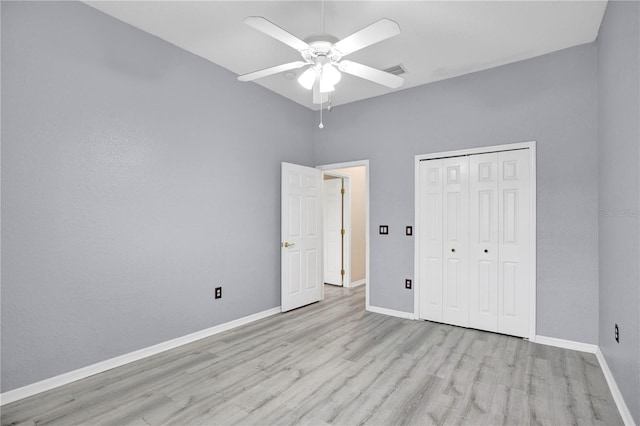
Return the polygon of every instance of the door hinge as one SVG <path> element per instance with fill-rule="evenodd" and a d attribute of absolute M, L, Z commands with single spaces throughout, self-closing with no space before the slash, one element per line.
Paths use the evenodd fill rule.
<path fill-rule="evenodd" d="M 345 229 L 341 229 L 340 233 L 344 236 L 346 232 Z"/>
<path fill-rule="evenodd" d="M 343 276 L 345 275 L 345 270 L 343 269 L 342 268 L 340 272 L 342 277 Z"/>
<path fill-rule="evenodd" d="M 345 189 L 343 188 L 341 188 L 340 192 L 343 196 L 345 193 Z"/>

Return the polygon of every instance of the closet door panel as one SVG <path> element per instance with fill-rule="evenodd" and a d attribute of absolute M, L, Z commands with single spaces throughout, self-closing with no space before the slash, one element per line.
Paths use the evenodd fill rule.
<path fill-rule="evenodd" d="M 442 296 L 442 288 L 443 274 L 442 269 L 443 259 L 442 255 L 443 249 L 442 199 L 443 193 L 443 160 L 429 160 L 420 162 L 419 172 L 420 186 L 423 190 L 419 198 L 421 214 L 419 220 L 421 256 L 419 263 L 421 281 L 420 302 L 420 318 L 440 322 L 443 322 Z"/>
<path fill-rule="evenodd" d="M 529 333 L 530 303 L 530 252 L 531 191 L 529 150 L 498 152 L 499 194 L 499 255 L 498 262 L 499 266 L 498 281 L 498 332 L 516 336 L 527 337 Z"/>
<path fill-rule="evenodd" d="M 469 241 L 469 157 L 454 157 L 443 160 L 443 263 L 443 321 L 450 324 L 467 327 L 469 326 L 469 293 L 468 271 L 469 257 L 468 249 Z"/>
<path fill-rule="evenodd" d="M 498 213 L 498 153 L 470 155 L 470 200 L 469 205 L 470 209 L 469 276 L 469 305 L 470 327 L 494 332 L 498 331 L 498 226 L 499 222 Z"/>

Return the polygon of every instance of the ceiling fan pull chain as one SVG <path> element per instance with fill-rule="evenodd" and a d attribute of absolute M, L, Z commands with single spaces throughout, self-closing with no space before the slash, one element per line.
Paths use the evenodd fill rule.
<path fill-rule="evenodd" d="M 324 127 L 323 122 L 323 105 L 322 100 L 321 98 L 320 105 L 320 123 L 318 127 L 321 129 L 325 128 Z"/>

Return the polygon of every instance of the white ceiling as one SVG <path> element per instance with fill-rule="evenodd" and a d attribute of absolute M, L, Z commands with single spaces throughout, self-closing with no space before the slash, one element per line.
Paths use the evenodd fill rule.
<path fill-rule="evenodd" d="M 325 1 L 325 31 L 340 39 L 384 17 L 397 21 L 401 28 L 400 35 L 349 55 L 348 59 L 381 69 L 401 63 L 408 71 L 400 90 L 533 57 L 595 40 L 604 14 L 607 1 Z M 309 35 L 321 32 L 321 1 L 85 1 L 90 5 L 112 16 L 217 64 L 237 74 L 241 74 L 301 59 L 296 51 L 244 24 L 243 19 L 248 16 L 262 16 L 302 39 Z M 332 95 L 332 105 L 339 105 L 388 93 L 394 90 L 345 74 Z M 282 73 L 256 81 L 262 86 L 311 109 L 318 109 L 312 102 L 312 95 L 293 80 L 286 79 Z M 297 70 L 298 75 L 305 69 Z"/>

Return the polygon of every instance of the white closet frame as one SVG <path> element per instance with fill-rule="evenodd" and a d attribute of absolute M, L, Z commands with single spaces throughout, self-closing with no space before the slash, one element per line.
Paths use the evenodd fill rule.
<path fill-rule="evenodd" d="M 531 257 L 530 280 L 530 311 L 528 340 L 534 342 L 536 338 L 536 314 L 537 306 L 536 291 L 537 287 L 536 274 L 536 200 L 536 141 L 491 146 L 425 154 L 415 156 L 415 186 L 414 247 L 414 279 L 415 283 L 414 304 L 414 319 L 420 319 L 420 293 L 421 289 L 420 268 L 420 261 L 421 255 L 420 251 L 419 236 L 422 231 L 419 227 L 420 208 L 419 197 L 421 193 L 420 176 L 420 161 L 425 160 L 458 156 L 488 153 L 521 149 L 530 149 L 530 177 L 531 189 L 530 212 L 531 223 L 530 230 L 530 253 Z"/>

